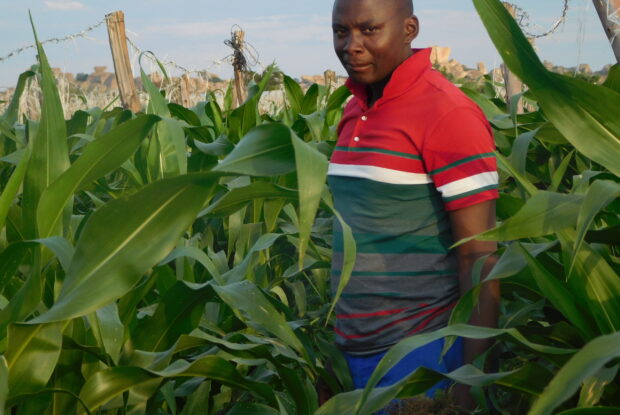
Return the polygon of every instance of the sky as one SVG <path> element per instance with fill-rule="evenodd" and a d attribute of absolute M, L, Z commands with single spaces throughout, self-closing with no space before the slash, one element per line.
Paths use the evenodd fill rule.
<path fill-rule="evenodd" d="M 142 50 L 151 50 L 160 60 L 173 61 L 188 69 L 207 70 L 223 77 L 231 77 L 231 68 L 226 59 L 232 50 L 222 43 L 228 38 L 234 25 L 240 26 L 246 33 L 246 40 L 258 52 L 259 64 L 252 69 L 260 71 L 261 67 L 275 61 L 284 72 L 296 78 L 304 74 L 321 74 L 328 68 L 344 75 L 332 49 L 331 19 L 332 0 L 130 0 L 0 0 L 0 59 L 16 49 L 34 43 L 28 15 L 30 9 L 40 39 L 60 38 L 79 32 L 103 19 L 107 13 L 118 10 L 124 11 L 128 37 Z M 451 57 L 471 67 L 482 61 L 490 68 L 498 67 L 500 60 L 470 0 L 415 0 L 416 13 L 421 22 L 421 34 L 414 42 L 415 47 L 438 45 L 453 48 Z M 615 61 L 612 51 L 590 0 L 570 0 L 567 22 L 555 34 L 537 41 L 537 49 L 542 58 L 563 66 L 572 67 L 586 62 L 595 70 Z M 106 28 L 103 24 L 82 38 L 44 46 L 51 65 L 73 73 L 91 73 L 94 66 L 107 66 L 110 72 L 113 66 L 109 48 Z M 531 15 L 532 31 L 545 32 L 562 13 L 563 0 L 512 0 Z M 13 86 L 20 74 L 36 61 L 34 49 L 29 49 L 16 56 L 0 62 L 0 88 Z M 137 54 L 132 54 L 134 72 L 138 71 Z M 144 61 L 144 68 L 150 73 L 153 64 Z"/>

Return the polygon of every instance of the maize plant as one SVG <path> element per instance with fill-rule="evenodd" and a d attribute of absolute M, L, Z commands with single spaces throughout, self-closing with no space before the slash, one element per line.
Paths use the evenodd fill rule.
<path fill-rule="evenodd" d="M 487 279 L 501 279 L 502 295 L 500 325 L 495 329 L 466 326 L 481 289 L 480 270 L 474 271 L 475 284 L 454 309 L 449 326 L 436 332 L 412 336 L 391 347 L 364 390 L 353 390 L 345 361 L 332 343 L 332 309 L 351 272 L 356 245 L 344 221 L 345 265 L 339 290 L 329 292 L 332 222 L 341 220 L 324 181 L 347 90 L 314 85 L 305 91 L 291 78 L 283 77 L 286 104 L 269 114 L 259 112 L 258 103 L 271 77 L 269 72 L 250 87 L 247 101 L 233 110 L 231 89 L 220 106 L 211 94 L 192 109 L 168 102 L 146 75 L 141 76 L 151 100 L 143 112 L 135 114 L 123 109 L 78 111 L 65 121 L 50 65 L 38 40 L 38 66 L 20 76 L 13 100 L 0 120 L 0 414 L 330 414 L 371 414 L 398 398 L 414 397 L 445 378 L 471 386 L 483 412 L 547 414 L 614 413 L 620 411 L 618 370 L 620 351 L 620 118 L 620 72 L 616 65 L 602 87 L 547 71 L 511 17 L 497 0 L 473 0 L 478 12 L 506 65 L 530 87 L 508 105 L 498 99 L 491 79 L 482 90 L 463 90 L 482 107 L 495 131 L 501 182 L 497 227 L 476 237 L 500 242 L 499 261 Z M 494 346 L 472 364 L 445 375 L 421 368 L 393 386 L 376 388 L 377 381 L 403 356 L 438 337 L 495 338 Z M 18 119 L 20 93 L 31 76 L 38 76 L 42 91 L 40 120 Z M 320 407 L 315 385 L 321 380 L 335 394 Z M 527 113 L 516 113 L 519 98 L 529 104 Z"/>

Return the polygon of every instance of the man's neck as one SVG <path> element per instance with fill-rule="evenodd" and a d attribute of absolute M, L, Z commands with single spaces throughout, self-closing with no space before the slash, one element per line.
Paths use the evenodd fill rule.
<path fill-rule="evenodd" d="M 369 109 L 378 100 L 383 96 L 384 88 L 390 80 L 392 73 L 382 80 L 378 82 L 368 85 L 368 95 L 367 102 Z"/>
<path fill-rule="evenodd" d="M 384 89 L 392 77 L 393 70 L 389 75 L 382 80 L 378 82 L 368 85 L 368 93 L 367 104 L 369 108 L 378 100 L 383 96 Z M 401 62 L 394 70 L 404 62 L 408 58 L 413 55 L 413 51 L 409 48 Z"/>

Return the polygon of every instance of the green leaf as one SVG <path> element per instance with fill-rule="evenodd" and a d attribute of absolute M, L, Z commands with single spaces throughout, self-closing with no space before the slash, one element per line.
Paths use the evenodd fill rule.
<path fill-rule="evenodd" d="M 300 240 L 299 253 L 299 259 L 300 267 L 303 262 L 304 256 L 310 240 L 310 234 L 323 192 L 325 185 L 328 167 L 328 162 L 325 156 L 313 147 L 304 142 L 292 133 L 292 142 L 295 153 L 295 157 L 299 197 L 299 236 Z"/>
<path fill-rule="evenodd" d="M 25 256 L 31 248 L 36 252 L 37 245 L 41 244 L 49 248 L 58 258 L 64 269 L 67 269 L 68 263 L 73 255 L 73 248 L 70 243 L 60 236 L 30 241 L 25 241 L 12 244 L 0 255 L 0 282 L 8 278 L 12 277 L 17 270 Z M 22 320 L 29 316 L 32 312 L 39 304 L 41 297 L 45 275 L 39 271 L 31 270 L 26 280 L 12 297 L 8 305 L 0 311 L 0 339 L 4 338 L 6 326 L 10 323 Z"/>
<path fill-rule="evenodd" d="M 508 160 L 500 153 L 496 150 L 495 154 L 498 165 L 498 169 L 504 171 L 509 175 L 515 178 L 518 184 L 524 189 L 528 196 L 532 196 L 538 191 L 536 187 L 524 176 L 515 169 Z"/>
<path fill-rule="evenodd" d="M 140 117 L 126 122 L 108 132 L 88 145 L 79 158 L 55 181 L 43 192 L 37 211 L 37 219 L 40 237 L 46 237 L 52 235 L 60 222 L 64 207 L 69 201 L 74 193 L 88 185 L 97 179 L 120 167 L 137 149 L 142 140 L 147 136 L 155 123 L 160 120 L 157 116 L 140 116 Z"/>
<path fill-rule="evenodd" d="M 269 182 L 258 181 L 246 186 L 232 189 L 202 212 L 201 215 L 206 215 L 210 217 L 226 217 L 242 208 L 252 201 L 258 199 L 282 199 L 288 201 L 293 201 L 298 199 L 298 192 Z"/>
<path fill-rule="evenodd" d="M 526 175 L 526 165 L 528 150 L 531 142 L 539 131 L 539 128 L 534 130 L 525 132 L 519 135 L 515 140 L 513 144 L 512 152 L 509 159 L 511 163 L 514 167 L 516 171 L 522 175 Z"/>
<path fill-rule="evenodd" d="M 273 306 L 256 286 L 248 281 L 244 281 L 223 286 L 215 286 L 213 287 L 219 296 L 235 311 L 241 313 L 245 320 L 258 324 L 266 330 L 303 355 L 307 357 L 307 352 L 305 348 L 288 324 L 286 320 Z"/>
<path fill-rule="evenodd" d="M 495 228 L 472 237 L 461 240 L 453 246 L 457 246 L 474 239 L 482 240 L 503 241 L 525 238 L 532 238 L 551 234 L 563 229 L 575 226 L 583 198 L 582 196 L 556 193 L 543 191 L 537 191 L 517 213 Z"/>
<path fill-rule="evenodd" d="M 599 370 L 596 374 L 584 380 L 583 385 L 581 389 L 578 406 L 581 407 L 592 407 L 597 404 L 598 404 L 603 395 L 606 386 L 614 380 L 618 372 L 619 365 L 617 365 L 610 368 L 604 367 Z"/>
<path fill-rule="evenodd" d="M 319 88 L 317 84 L 313 84 L 306 92 L 301 103 L 300 114 L 308 115 L 313 113 L 317 111 L 318 106 Z"/>
<path fill-rule="evenodd" d="M 620 356 L 620 349 L 617 344 L 620 344 L 620 332 L 617 333 L 601 336 L 594 339 L 588 343 L 573 356 L 556 374 L 543 393 L 533 404 L 528 414 L 539 414 L 543 415 L 552 414 L 555 409 L 575 394 L 584 380 L 594 375 L 605 365 L 610 361 Z"/>
<path fill-rule="evenodd" d="M 547 70 L 539 59 L 531 45 L 521 31 L 518 25 L 499 0 L 472 0 L 490 36 L 502 58 L 511 71 L 525 82 L 532 90 L 546 116 L 576 149 L 589 158 L 604 166 L 616 175 L 620 175 L 620 165 L 617 161 L 620 157 L 620 119 L 616 113 L 620 105 L 620 93 L 606 87 L 588 83 L 584 81 L 553 73 Z"/>
<path fill-rule="evenodd" d="M 20 99 L 22 95 L 25 88 L 27 80 L 35 75 L 35 72 L 31 71 L 25 71 L 19 75 L 18 81 L 15 87 L 12 98 L 10 104 L 6 108 L 4 113 L 2 117 L 6 122 L 10 127 L 16 122 L 18 118 Z"/>
<path fill-rule="evenodd" d="M 199 150 L 207 155 L 222 156 L 228 155 L 234 148 L 233 143 L 225 136 L 220 136 L 214 141 L 210 143 L 204 143 L 200 141 L 194 140 L 194 143 Z"/>
<path fill-rule="evenodd" d="M 120 354 L 124 341 L 124 327 L 120 319 L 117 304 L 113 303 L 99 309 L 94 313 L 89 315 L 88 318 L 92 332 L 97 341 L 102 347 L 105 352 L 111 357 L 114 363 L 118 363 Z"/>
<path fill-rule="evenodd" d="M 71 262 L 74 253 L 74 249 L 70 242 L 64 238 L 59 236 L 54 236 L 52 237 L 39 239 L 32 241 L 38 243 L 46 247 L 53 252 L 56 257 L 64 270 L 67 271 Z"/>
<path fill-rule="evenodd" d="M 297 137 L 289 128 L 279 124 L 267 124 L 255 128 L 244 137 L 230 155 L 223 160 L 213 171 L 264 176 L 288 173 L 296 168 L 299 193 L 299 222 L 300 242 L 299 255 L 301 264 L 310 239 L 310 233 L 323 191 L 327 171 L 328 163 L 324 155 L 314 148 Z M 291 164 L 293 153 L 295 164 Z"/>
<path fill-rule="evenodd" d="M 574 150 L 564 157 L 564 158 L 553 175 L 549 189 L 551 191 L 557 191 L 564 177 L 572 159 L 575 152 Z"/>
<path fill-rule="evenodd" d="M 227 415 L 278 415 L 281 413 L 276 410 L 270 407 L 264 405 L 252 403 L 237 403 L 231 410 L 227 412 Z"/>
<path fill-rule="evenodd" d="M 343 85 L 335 90 L 329 97 L 328 100 L 326 110 L 328 112 L 341 109 L 342 106 L 351 95 L 350 89 Z"/>
<path fill-rule="evenodd" d="M 533 277 L 540 290 L 543 294 L 554 306 L 559 311 L 577 328 L 584 339 L 592 339 L 596 334 L 593 327 L 590 310 L 579 308 L 580 301 L 576 298 L 581 294 L 569 289 L 564 283 L 545 268 L 541 263 L 537 261 L 524 249 L 520 247 L 521 253 L 527 262 Z"/>
<path fill-rule="evenodd" d="M 182 334 L 188 334 L 197 327 L 203 312 L 204 304 L 213 297 L 213 289 L 209 286 L 192 287 L 182 281 L 177 281 L 162 297 L 153 316 L 149 318 L 142 319 L 136 328 L 132 332 L 136 349 L 152 352 L 164 351 L 172 347 Z"/>
<path fill-rule="evenodd" d="M 54 323 L 37 325 L 13 324 L 9 326 L 7 348 L 4 356 L 6 360 L 9 372 L 8 380 L 10 397 L 36 392 L 45 387 L 55 369 L 61 351 L 62 341 L 62 332 L 67 323 Z"/>
<path fill-rule="evenodd" d="M 604 86 L 613 90 L 620 93 L 620 64 L 616 64 L 611 67 L 609 71 L 608 76 L 603 85 Z"/>
<path fill-rule="evenodd" d="M 32 151 L 31 160 L 25 176 L 22 208 L 23 212 L 26 238 L 31 239 L 37 238 L 36 209 L 43 191 L 69 167 L 69 163 L 66 128 L 64 114 L 56 84 L 56 80 L 50 67 L 45 53 L 39 41 L 31 17 L 31 22 L 35 39 L 39 61 L 39 69 L 41 76 L 40 84 L 43 97 L 41 103 L 41 116 L 39 126 L 35 136 L 31 138 L 30 146 Z M 50 234 L 60 233 L 55 231 Z"/>
<path fill-rule="evenodd" d="M 28 147 L 24 152 L 19 163 L 11 175 L 2 192 L 0 195 L 0 229 L 4 228 L 5 222 L 10 208 L 22 184 L 28 167 L 31 155 L 31 151 Z"/>
<path fill-rule="evenodd" d="M 573 272 L 568 281 L 568 286 L 583 309 L 587 310 L 595 319 L 600 333 L 612 333 L 620 330 L 620 277 L 604 258 L 587 244 L 582 244 L 580 248 L 575 255 Z M 566 229 L 558 233 L 564 252 L 572 252 L 576 239 L 574 230 Z"/>
<path fill-rule="evenodd" d="M 577 221 L 577 237 L 572 254 L 573 258 L 570 265 L 568 274 L 569 278 L 577 257 L 577 253 L 581 247 L 587 232 L 598 213 L 620 195 L 620 183 L 607 180 L 596 180 L 588 189 L 580 209 Z"/>
<path fill-rule="evenodd" d="M 602 407 L 582 408 L 577 408 L 564 411 L 558 413 L 557 415 L 620 415 L 620 407 L 606 407 L 600 406 Z"/>
<path fill-rule="evenodd" d="M 325 319 L 325 324 L 327 325 L 329 321 L 337 302 L 341 296 L 343 291 L 350 279 L 355 264 L 356 252 L 356 245 L 351 228 L 343 219 L 339 212 L 336 211 L 331 194 L 326 190 L 323 196 L 323 201 L 333 214 L 338 221 L 342 229 L 343 237 L 343 263 L 341 271 L 340 280 L 336 292 L 332 294 L 333 298 L 329 310 Z"/>
<path fill-rule="evenodd" d="M 276 400 L 273 392 L 268 385 L 246 379 L 239 374 L 231 363 L 217 356 L 210 355 L 201 358 L 192 363 L 187 363 L 179 360 L 163 371 L 153 371 L 135 367 L 117 367 L 97 372 L 87 380 L 80 393 L 80 397 L 92 412 L 113 398 L 132 388 L 140 385 L 158 383 L 167 378 L 182 377 L 202 377 L 220 382 L 225 385 L 248 391 L 264 399 L 270 404 L 275 404 Z"/>
<path fill-rule="evenodd" d="M 293 112 L 293 117 L 296 118 L 297 114 L 299 114 L 301 110 L 304 97 L 303 91 L 297 82 L 293 79 L 285 75 L 284 76 L 284 87 L 288 102 Z"/>
<path fill-rule="evenodd" d="M 0 415 L 5 415 L 5 408 L 6 402 L 8 398 L 9 392 L 9 383 L 8 381 L 9 371 L 7 362 L 4 356 L 0 354 Z"/>
<path fill-rule="evenodd" d="M 494 383 L 511 389 L 520 391 L 535 396 L 539 396 L 551 379 L 553 374 L 546 368 L 536 363 L 526 363 L 524 367 L 513 373 L 496 381 Z"/>
<path fill-rule="evenodd" d="M 254 263 L 256 255 L 259 252 L 270 248 L 283 234 L 272 234 L 268 233 L 260 236 L 239 264 L 227 271 L 218 278 L 216 280 L 223 285 L 240 282 L 245 278 L 248 271 Z"/>
<path fill-rule="evenodd" d="M 265 124 L 252 129 L 239 143 L 232 152 L 212 170 L 217 171 L 258 176 L 272 176 L 284 174 L 294 171 L 295 167 L 294 156 L 294 151 L 292 143 L 292 131 L 287 127 L 281 124 Z"/>
<path fill-rule="evenodd" d="M 147 270 L 162 260 L 173 248 L 182 232 L 192 223 L 205 201 L 211 194 L 218 176 L 211 174 L 192 174 L 164 180 L 150 184 L 134 194 L 111 201 L 94 213 L 85 226 L 77 243 L 76 250 L 57 301 L 50 310 L 33 320 L 38 323 L 63 320 L 90 313 L 127 293 L 139 280 Z M 125 212 L 132 212 L 131 216 L 125 216 Z"/>
<path fill-rule="evenodd" d="M 223 284 L 224 281 L 220 278 L 221 273 L 211 258 L 203 251 L 195 247 L 179 247 L 172 251 L 165 259 L 161 261 L 160 265 L 166 264 L 178 258 L 185 257 L 193 259 L 199 262 L 219 284 Z"/>
<path fill-rule="evenodd" d="M 462 86 L 461 90 L 481 108 L 489 121 L 492 124 L 499 129 L 509 129 L 514 128 L 514 123 L 507 115 L 507 114 L 498 107 L 491 100 L 481 93 Z"/>
<path fill-rule="evenodd" d="M 165 177 L 169 177 L 187 173 L 187 164 L 185 135 L 182 127 L 178 120 L 172 119 L 166 100 L 144 71 L 141 68 L 141 77 L 142 83 L 149 96 L 149 102 L 147 108 L 147 113 L 154 114 L 162 118 L 163 122 L 158 124 L 156 130 L 156 138 L 159 143 L 160 152 L 158 154 L 161 164 L 162 172 Z"/>

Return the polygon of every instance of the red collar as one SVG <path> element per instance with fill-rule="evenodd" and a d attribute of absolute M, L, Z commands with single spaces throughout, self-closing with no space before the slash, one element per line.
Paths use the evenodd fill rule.
<path fill-rule="evenodd" d="M 412 49 L 413 54 L 396 68 L 384 89 L 383 96 L 374 104 L 376 105 L 400 96 L 413 86 L 419 79 L 423 73 L 431 68 L 430 57 L 432 48 L 426 48 L 424 49 Z M 345 84 L 360 102 L 363 108 L 367 108 L 367 85 L 358 83 L 349 78 Z"/>

